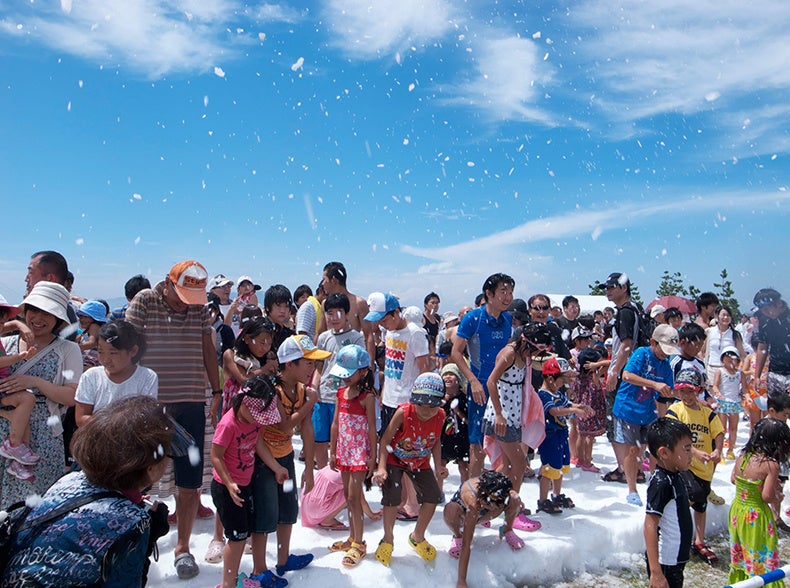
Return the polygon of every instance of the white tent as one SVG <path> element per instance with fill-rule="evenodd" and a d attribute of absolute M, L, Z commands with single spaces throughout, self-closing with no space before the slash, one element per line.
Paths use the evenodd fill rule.
<path fill-rule="evenodd" d="M 598 309 L 602 311 L 604 307 L 609 306 L 614 308 L 614 304 L 607 299 L 605 295 L 573 295 L 578 299 L 582 315 L 587 314 L 591 314 Z M 550 302 L 552 306 L 557 306 L 562 307 L 562 300 L 568 294 L 549 294 Z"/>

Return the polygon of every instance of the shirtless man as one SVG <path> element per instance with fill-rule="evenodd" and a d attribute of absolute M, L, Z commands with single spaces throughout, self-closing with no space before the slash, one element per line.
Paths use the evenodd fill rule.
<path fill-rule="evenodd" d="M 333 261 L 326 264 L 323 269 L 322 284 L 327 296 L 337 293 L 345 294 L 348 298 L 350 303 L 350 311 L 346 314 L 349 327 L 363 333 L 367 350 L 371 358 L 372 363 L 375 359 L 375 344 L 373 333 L 372 323 L 363 320 L 368 313 L 369 309 L 366 299 L 349 292 L 346 286 L 347 274 L 345 267 L 341 262 Z M 318 331 L 319 334 L 327 329 L 325 313 L 323 313 Z"/>

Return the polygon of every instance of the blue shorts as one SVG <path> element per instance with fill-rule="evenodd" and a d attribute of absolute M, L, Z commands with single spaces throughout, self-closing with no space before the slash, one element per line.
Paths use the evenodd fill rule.
<path fill-rule="evenodd" d="M 483 445 L 483 432 L 482 428 L 483 422 L 483 418 L 488 398 L 487 392 L 485 401 L 482 405 L 478 405 L 473 398 L 471 392 L 467 392 L 467 418 L 469 433 L 469 440 L 470 444 Z"/>
<path fill-rule="evenodd" d="M 538 449 L 538 452 L 543 466 L 547 465 L 556 470 L 563 470 L 563 466 L 569 466 L 570 462 L 570 455 L 568 437 L 568 431 L 558 431 L 560 432 L 548 433 Z"/>
<path fill-rule="evenodd" d="M 296 523 L 298 512 L 298 483 L 295 478 L 294 455 L 292 451 L 289 455 L 276 459 L 279 464 L 287 469 L 289 474 L 289 480 L 293 481 L 293 488 L 291 492 L 284 492 L 283 485 L 278 484 L 273 471 L 256 456 L 252 483 L 253 503 L 253 519 L 252 532 L 265 534 L 274 533 L 279 525 L 291 525 Z"/>
<path fill-rule="evenodd" d="M 189 402 L 165 404 L 167 413 L 191 435 L 198 447 L 197 455 L 172 458 L 175 485 L 180 488 L 191 489 L 200 489 L 203 483 L 203 464 L 204 454 L 203 450 L 206 419 L 206 407 L 205 403 Z M 195 457 L 199 458 L 196 463 L 192 463 Z"/>
<path fill-rule="evenodd" d="M 331 403 L 317 402 L 314 406 L 312 414 L 312 422 L 314 430 L 314 441 L 317 443 L 326 443 L 330 442 L 331 428 L 334 418 L 335 404 Z"/>

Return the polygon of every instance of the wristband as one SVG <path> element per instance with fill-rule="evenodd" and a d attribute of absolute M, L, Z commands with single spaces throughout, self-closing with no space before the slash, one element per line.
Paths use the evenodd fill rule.
<path fill-rule="evenodd" d="M 223 394 L 223 391 L 221 390 L 213 390 L 212 392 L 212 396 L 219 396 Z"/>

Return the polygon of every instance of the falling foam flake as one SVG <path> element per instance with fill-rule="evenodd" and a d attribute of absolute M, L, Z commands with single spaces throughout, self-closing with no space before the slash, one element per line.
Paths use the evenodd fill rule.
<path fill-rule="evenodd" d="M 197 466 L 200 462 L 200 451 L 196 445 L 191 445 L 188 449 L 188 455 L 189 461 L 192 466 Z"/>
<path fill-rule="evenodd" d="M 134 239 L 134 245 L 138 245 L 140 243 L 141 239 L 141 237 L 139 236 Z"/>
<path fill-rule="evenodd" d="M 468 161 L 467 164 L 468 168 L 469 166 L 470 168 L 475 166 L 475 163 L 472 161 Z"/>
<path fill-rule="evenodd" d="M 219 66 L 215 66 L 214 69 L 214 74 L 220 78 L 224 78 L 225 77 L 225 73 L 223 69 Z"/>
<path fill-rule="evenodd" d="M 133 199 L 136 200 L 142 200 L 142 196 L 138 193 L 134 193 L 133 195 Z"/>
<path fill-rule="evenodd" d="M 415 88 L 416 87 L 414 83 L 410 83 L 408 87 L 408 91 L 411 92 L 412 92 Z"/>
<path fill-rule="evenodd" d="M 205 107 L 207 107 L 209 102 L 209 98 L 206 94 L 203 99 L 204 108 Z"/>
<path fill-rule="evenodd" d="M 71 107 L 72 107 L 71 101 L 70 100 L 67 104 L 67 111 L 69 112 L 71 111 Z"/>
<path fill-rule="evenodd" d="M 662 256 L 666 256 L 667 254 L 668 253 L 666 248 L 664 248 L 663 250 L 662 248 L 661 254 Z"/>
<path fill-rule="evenodd" d="M 283 482 L 283 492 L 285 493 L 289 493 L 293 492 L 294 488 L 294 484 L 293 480 L 288 479 Z"/>
<path fill-rule="evenodd" d="M 705 95 L 705 100 L 709 102 L 713 102 L 718 99 L 721 95 L 719 92 L 715 91 L 711 92 L 710 92 Z"/>
<path fill-rule="evenodd" d="M 72 9 L 72 0 L 60 0 L 60 3 L 62 11 L 67 14 L 70 14 Z"/>
<path fill-rule="evenodd" d="M 537 39 L 541 38 L 541 33 L 540 31 L 536 31 L 532 36 L 533 39 Z"/>
<path fill-rule="evenodd" d="M 84 243 L 84 239 L 82 238 L 78 238 L 75 240 L 75 244 L 79 246 L 83 245 Z"/>
<path fill-rule="evenodd" d="M 261 42 L 265 41 L 266 37 L 266 34 L 262 32 L 259 32 L 258 34 L 258 38 Z"/>
<path fill-rule="evenodd" d="M 304 58 L 303 57 L 299 57 L 296 62 L 291 65 L 291 70 L 295 72 L 303 67 L 304 62 Z"/>
<path fill-rule="evenodd" d="M 84 82 L 83 84 L 83 80 L 78 80 L 78 86 L 79 88 L 83 88 Z"/>
<path fill-rule="evenodd" d="M 403 145 L 405 146 L 409 144 L 409 140 L 408 138 L 404 138 L 403 141 Z"/>
<path fill-rule="evenodd" d="M 57 429 L 58 427 L 62 427 L 62 423 L 58 415 L 50 415 L 47 419 L 47 426 L 53 429 Z"/>

